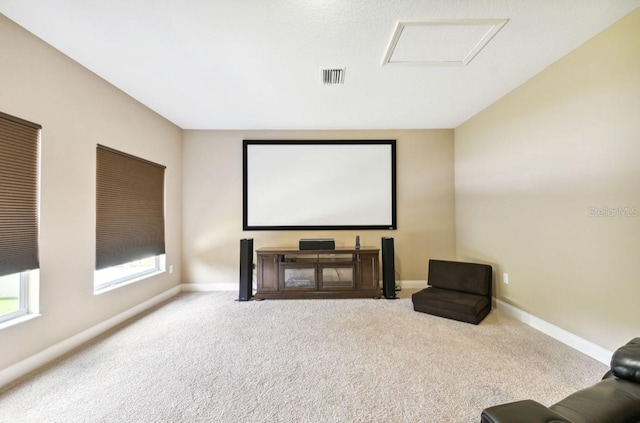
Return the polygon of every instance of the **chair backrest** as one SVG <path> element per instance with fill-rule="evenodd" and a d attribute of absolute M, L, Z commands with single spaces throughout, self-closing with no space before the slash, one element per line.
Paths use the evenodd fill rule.
<path fill-rule="evenodd" d="M 491 265 L 452 261 L 437 260 L 429 259 L 428 284 L 433 287 L 453 290 L 491 297 L 492 293 L 492 269 Z"/>

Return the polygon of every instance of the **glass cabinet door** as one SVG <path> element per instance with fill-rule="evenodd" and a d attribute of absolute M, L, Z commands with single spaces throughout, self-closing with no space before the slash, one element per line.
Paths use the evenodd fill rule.
<path fill-rule="evenodd" d="M 285 265 L 282 269 L 283 274 L 282 281 L 284 290 L 316 290 L 316 271 L 315 266 L 301 266 Z"/>
<path fill-rule="evenodd" d="M 355 269 L 353 265 L 321 265 L 320 269 L 321 285 L 321 289 L 327 290 L 336 289 L 354 289 L 355 285 Z"/>

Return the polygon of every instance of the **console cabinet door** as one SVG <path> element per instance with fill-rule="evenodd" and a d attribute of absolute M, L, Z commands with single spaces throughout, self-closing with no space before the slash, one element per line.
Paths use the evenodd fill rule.
<path fill-rule="evenodd" d="M 278 292 L 278 264 L 280 260 L 279 256 L 276 254 L 272 254 L 268 255 L 258 255 L 258 281 L 257 292 Z"/>
<path fill-rule="evenodd" d="M 378 271 L 378 254 L 357 254 L 360 265 L 360 269 L 359 280 L 360 284 L 359 288 L 365 290 L 374 290 L 379 288 Z"/>

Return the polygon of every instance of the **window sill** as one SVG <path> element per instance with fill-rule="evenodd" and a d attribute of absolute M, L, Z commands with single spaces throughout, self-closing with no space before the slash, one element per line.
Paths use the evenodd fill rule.
<path fill-rule="evenodd" d="M 117 289 L 125 286 L 130 285 L 149 278 L 165 273 L 165 270 L 158 270 L 137 277 L 111 285 L 94 290 L 93 295 L 100 295 Z"/>
<path fill-rule="evenodd" d="M 41 316 L 41 314 L 29 313 L 26 314 L 0 323 L 0 331 L 16 325 L 21 324 L 39 317 Z"/>

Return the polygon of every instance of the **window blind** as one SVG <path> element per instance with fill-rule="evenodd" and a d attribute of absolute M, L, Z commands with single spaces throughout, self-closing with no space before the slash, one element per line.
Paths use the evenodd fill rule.
<path fill-rule="evenodd" d="M 96 270 L 152 256 L 165 254 L 164 221 L 164 177 L 165 167 L 151 162 L 98 144 L 97 151 L 96 192 Z"/>
<path fill-rule="evenodd" d="M 39 267 L 38 256 L 38 224 L 39 146 L 41 126 L 0 112 L 0 276 L 21 272 Z"/>

